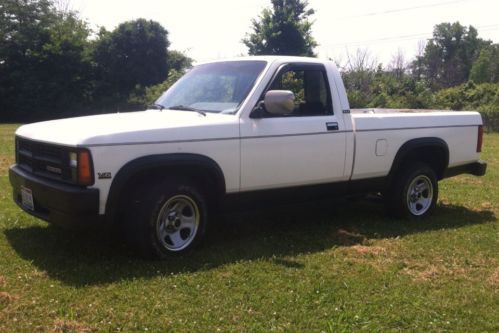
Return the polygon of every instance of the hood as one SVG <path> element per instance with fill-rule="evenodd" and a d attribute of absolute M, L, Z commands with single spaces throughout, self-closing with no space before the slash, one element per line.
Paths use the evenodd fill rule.
<path fill-rule="evenodd" d="M 29 139 L 45 142 L 73 146 L 84 146 L 149 142 L 208 139 L 234 137 L 238 135 L 237 117 L 232 115 L 209 113 L 205 115 L 196 112 L 168 110 L 162 111 L 154 110 L 147 111 L 109 114 L 72 118 L 41 122 L 21 126 L 16 132 L 16 135 Z"/>

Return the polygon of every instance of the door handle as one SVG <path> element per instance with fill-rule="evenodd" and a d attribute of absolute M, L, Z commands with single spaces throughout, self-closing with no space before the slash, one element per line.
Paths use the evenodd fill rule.
<path fill-rule="evenodd" d="M 326 127 L 328 131 L 337 131 L 339 129 L 338 124 L 337 122 L 328 122 L 327 124 L 326 122 Z"/>

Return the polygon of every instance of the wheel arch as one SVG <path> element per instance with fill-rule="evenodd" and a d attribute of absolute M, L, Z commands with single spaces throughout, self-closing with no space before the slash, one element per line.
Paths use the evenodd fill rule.
<path fill-rule="evenodd" d="M 113 220 L 126 194 L 126 190 L 131 186 L 138 184 L 143 180 L 152 179 L 166 173 L 190 177 L 203 183 L 203 185 L 210 185 L 210 189 L 215 192 L 214 198 L 219 198 L 225 194 L 226 190 L 225 178 L 222 170 L 216 161 L 204 155 L 187 153 L 174 153 L 170 154 L 161 154 L 144 156 L 130 161 L 120 168 L 112 182 L 110 188 L 106 203 L 106 216 Z"/>
<path fill-rule="evenodd" d="M 436 137 L 427 137 L 423 138 L 419 138 L 410 140 L 404 143 L 399 149 L 392 164 L 389 174 L 389 179 L 393 179 L 394 176 L 404 164 L 412 162 L 423 162 L 432 167 L 437 176 L 438 180 L 442 179 L 449 163 L 449 149 L 447 144 L 443 139 Z"/>

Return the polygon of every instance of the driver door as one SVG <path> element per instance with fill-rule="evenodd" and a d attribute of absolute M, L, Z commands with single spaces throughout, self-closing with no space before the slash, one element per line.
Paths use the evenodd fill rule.
<path fill-rule="evenodd" d="M 267 112 L 261 112 L 258 118 L 242 118 L 240 126 L 241 132 L 241 191 L 247 191 L 328 183 L 344 180 L 345 143 L 346 135 L 340 126 L 332 106 L 331 93 L 326 71 L 322 64 L 308 64 L 288 64 L 279 69 L 266 91 L 273 90 L 291 90 L 295 96 L 295 107 L 292 113 L 284 115 L 274 115 Z"/>

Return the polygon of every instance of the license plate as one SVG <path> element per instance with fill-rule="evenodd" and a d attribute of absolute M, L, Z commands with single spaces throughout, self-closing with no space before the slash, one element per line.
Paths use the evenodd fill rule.
<path fill-rule="evenodd" d="M 25 208 L 33 211 L 34 209 L 34 204 L 33 197 L 31 189 L 30 189 L 23 186 L 21 188 L 22 206 Z"/>

